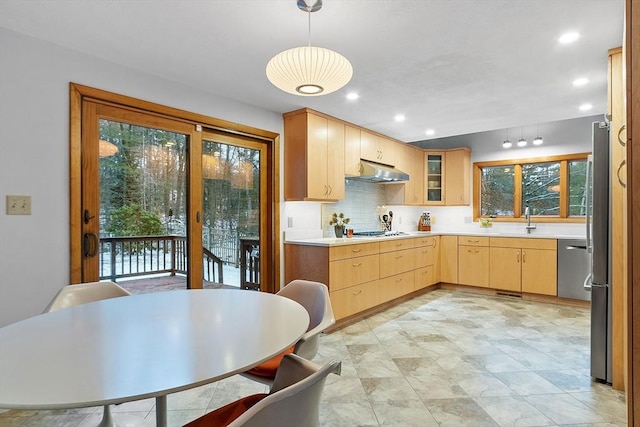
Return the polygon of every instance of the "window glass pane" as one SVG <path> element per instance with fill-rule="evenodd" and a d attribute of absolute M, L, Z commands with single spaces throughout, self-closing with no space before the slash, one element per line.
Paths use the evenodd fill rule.
<path fill-rule="evenodd" d="M 481 196 L 481 216 L 487 216 L 493 215 L 498 216 L 513 216 L 514 198 L 514 165 L 508 165 L 506 166 L 486 167 L 482 169 Z"/>
<path fill-rule="evenodd" d="M 527 204 L 531 207 L 531 215 L 559 216 L 560 194 L 560 162 L 523 164 L 522 169 L 522 214 Z"/>
<path fill-rule="evenodd" d="M 586 160 L 575 160 L 568 163 L 569 174 L 568 181 L 569 195 L 569 216 L 585 216 L 586 200 L 586 172 L 587 164 Z"/>

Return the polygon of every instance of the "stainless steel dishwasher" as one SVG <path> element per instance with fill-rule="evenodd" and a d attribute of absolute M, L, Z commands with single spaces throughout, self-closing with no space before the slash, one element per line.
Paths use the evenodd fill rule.
<path fill-rule="evenodd" d="M 586 239 L 558 239 L 557 254 L 557 287 L 558 297 L 590 301 L 591 295 L 590 291 L 585 291 L 583 286 L 585 279 L 591 270 L 591 264 L 590 255 L 586 249 Z"/>

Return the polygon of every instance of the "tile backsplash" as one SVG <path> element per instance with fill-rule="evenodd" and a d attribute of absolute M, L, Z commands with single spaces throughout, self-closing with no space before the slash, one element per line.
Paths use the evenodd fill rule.
<path fill-rule="evenodd" d="M 376 211 L 376 207 L 386 205 L 384 186 L 379 184 L 362 181 L 346 179 L 346 195 L 344 199 L 336 203 L 323 203 L 321 211 L 323 235 L 331 237 L 334 232 L 333 227 L 329 225 L 329 220 L 334 212 L 338 213 L 342 212 L 347 217 L 351 219 L 348 228 L 352 228 L 358 231 L 369 231 L 381 229 Z"/>

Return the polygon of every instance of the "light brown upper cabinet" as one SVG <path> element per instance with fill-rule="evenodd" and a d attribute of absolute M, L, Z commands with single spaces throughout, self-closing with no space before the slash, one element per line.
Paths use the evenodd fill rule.
<path fill-rule="evenodd" d="M 307 109 L 303 109 L 284 114 L 284 151 L 285 173 L 284 184 L 285 200 L 339 200 L 345 198 L 345 124 Z"/>
<path fill-rule="evenodd" d="M 358 176 L 360 173 L 360 162 L 361 140 L 361 129 L 357 127 L 349 125 L 345 125 L 345 174 L 347 177 L 352 176 Z"/>
<path fill-rule="evenodd" d="M 455 149 L 438 151 L 425 151 L 424 158 L 424 183 L 425 205 L 446 205 L 450 206 L 459 205 L 469 205 L 470 201 L 470 150 L 466 148 L 459 148 Z"/>
<path fill-rule="evenodd" d="M 393 166 L 395 165 L 395 153 L 398 143 L 392 140 L 365 130 L 361 128 L 360 149 L 360 156 L 362 159 Z"/>
<path fill-rule="evenodd" d="M 424 157 L 423 150 L 406 144 L 396 143 L 395 154 L 395 167 L 400 170 L 410 175 L 409 181 L 385 185 L 385 194 L 387 198 L 387 203 L 391 204 L 408 205 L 424 205 Z"/>

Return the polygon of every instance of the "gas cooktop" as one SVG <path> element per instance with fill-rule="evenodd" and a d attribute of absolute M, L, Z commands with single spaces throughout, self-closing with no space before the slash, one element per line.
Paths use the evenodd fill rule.
<path fill-rule="evenodd" d="M 354 232 L 353 235 L 355 237 L 390 237 L 397 236 L 406 235 L 408 234 L 403 232 L 397 231 L 383 231 L 380 230 L 376 231 L 366 231 Z"/>

